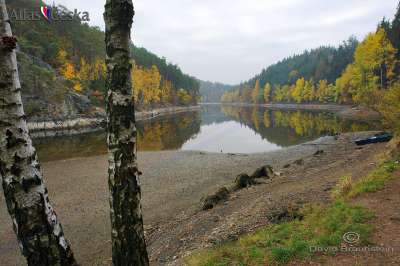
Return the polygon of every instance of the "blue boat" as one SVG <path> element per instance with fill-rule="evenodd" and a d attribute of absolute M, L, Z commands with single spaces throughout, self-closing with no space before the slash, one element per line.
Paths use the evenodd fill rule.
<path fill-rule="evenodd" d="M 375 136 L 363 139 L 356 140 L 355 143 L 360 146 L 363 145 L 371 144 L 376 143 L 389 142 L 393 137 L 394 136 L 388 133 L 384 133 L 384 134 L 375 135 Z"/>

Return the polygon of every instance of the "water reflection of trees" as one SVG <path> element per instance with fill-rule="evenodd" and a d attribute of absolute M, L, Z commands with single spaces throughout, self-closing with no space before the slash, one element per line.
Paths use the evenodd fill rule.
<path fill-rule="evenodd" d="M 203 105 L 201 111 L 201 124 L 204 125 L 217 124 L 229 121 L 232 119 L 229 117 L 221 111 L 221 109 L 220 105 Z"/>
<path fill-rule="evenodd" d="M 138 135 L 138 149 L 142 151 L 172 150 L 181 148 L 182 145 L 193 136 L 200 132 L 200 126 L 201 122 L 200 113 L 196 112 L 191 112 L 189 113 L 180 113 L 172 116 L 140 122 L 137 126 Z"/>
<path fill-rule="evenodd" d="M 327 135 L 331 135 L 343 132 L 347 132 L 360 131 L 378 128 L 377 122 L 343 120 L 331 113 L 310 111 L 291 111 L 273 110 L 260 108 L 229 106 L 223 105 L 221 108 L 222 112 L 233 119 L 251 128 L 262 136 L 262 138 L 266 139 L 270 142 L 275 143 L 281 146 L 288 146 L 297 144 L 314 139 L 320 136 Z"/>
<path fill-rule="evenodd" d="M 106 139 L 105 133 L 101 131 L 102 132 L 95 132 L 69 136 L 61 136 L 33 139 L 34 146 L 36 147 L 40 161 L 51 161 L 67 159 L 69 158 L 86 157 L 103 154 L 107 154 Z"/>
<path fill-rule="evenodd" d="M 200 112 L 193 112 L 176 114 L 145 121 L 141 121 L 137 124 L 138 150 L 143 151 L 173 150 L 180 149 L 185 142 L 200 132 L 200 126 L 234 120 L 252 129 L 268 141 L 284 147 L 301 143 L 326 135 L 334 134 L 342 132 L 359 131 L 379 128 L 376 123 L 344 120 L 329 113 L 304 111 L 276 111 L 260 108 L 229 106 L 207 106 Z M 59 160 L 69 158 L 93 156 L 108 153 L 105 143 L 106 137 L 104 132 L 81 134 L 82 135 L 37 139 L 33 140 L 41 161 Z"/>
<path fill-rule="evenodd" d="M 138 122 L 137 126 L 138 146 L 138 151 L 151 151 L 179 149 L 185 142 L 200 131 L 200 115 L 197 111 L 192 113 L 181 113 L 170 116 L 157 118 L 152 120 L 142 121 Z M 107 153 L 106 140 L 106 134 L 102 131 L 71 136 L 62 136 L 34 139 L 34 144 L 38 151 L 39 157 L 41 161 L 49 161 L 60 160 L 70 158 L 95 156 Z"/>

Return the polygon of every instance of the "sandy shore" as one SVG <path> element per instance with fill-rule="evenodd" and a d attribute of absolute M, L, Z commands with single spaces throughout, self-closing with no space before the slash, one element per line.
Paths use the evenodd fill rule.
<path fill-rule="evenodd" d="M 344 155 L 335 155 L 334 151 L 340 148 L 341 152 L 354 138 L 367 135 L 372 133 L 351 134 L 351 139 L 341 142 L 332 137 L 325 137 L 313 142 L 273 152 L 247 155 L 239 154 L 218 154 L 190 151 L 140 152 L 138 156 L 140 169 L 144 174 L 141 178 L 142 186 L 144 221 L 148 233 L 150 254 L 154 265 L 163 265 L 166 259 L 159 259 L 159 253 L 165 253 L 164 257 L 170 258 L 182 248 L 177 246 L 173 249 L 167 250 L 166 242 L 179 242 L 179 233 L 174 233 L 169 226 L 180 227 L 180 224 L 170 224 L 183 216 L 186 222 L 181 224 L 186 228 L 192 223 L 186 220 L 198 211 L 200 199 L 211 192 L 224 185 L 231 184 L 237 174 L 244 172 L 250 173 L 255 169 L 266 164 L 270 164 L 276 169 L 280 169 L 285 165 L 299 158 L 310 158 L 317 150 L 324 149 L 326 153 L 331 154 L 329 161 L 346 163 Z M 43 168 L 46 182 L 50 192 L 50 197 L 63 225 L 67 237 L 71 243 L 77 258 L 81 265 L 110 265 L 110 231 L 107 180 L 107 156 L 97 156 L 86 158 L 80 158 L 44 163 Z M 0 201 L 0 260 L 2 266 L 24 265 L 24 260 L 21 256 L 12 230 L 11 221 L 7 213 L 2 191 Z M 203 234 L 207 234 L 206 230 L 207 226 L 199 225 L 198 231 L 204 230 Z M 166 229 L 153 232 L 154 228 L 164 228 Z M 371 145 L 383 149 L 383 145 Z M 323 170 L 325 165 L 321 165 L 319 171 Z M 351 156 L 356 150 L 350 149 Z"/>

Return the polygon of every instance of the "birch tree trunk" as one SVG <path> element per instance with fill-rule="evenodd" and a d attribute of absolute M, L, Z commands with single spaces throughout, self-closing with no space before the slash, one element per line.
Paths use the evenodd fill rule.
<path fill-rule="evenodd" d="M 26 120 L 21 100 L 20 85 L 15 51 L 16 40 L 12 35 L 10 24 L 4 0 L 0 0 L 0 174 L 7 207 L 13 223 L 13 228 L 17 236 L 21 250 L 29 265 L 76 265 L 70 246 L 64 236 L 62 228 L 50 203 L 38 161 L 37 156 L 28 132 Z"/>
<path fill-rule="evenodd" d="M 114 265 L 131 265 L 140 266 L 149 264 L 144 235 L 141 207 L 141 192 L 136 157 L 136 134 L 134 110 L 131 85 L 131 68 L 129 47 L 130 41 L 130 34 L 134 12 L 132 0 L 106 0 L 104 17 L 106 26 L 106 51 L 107 77 L 106 81 L 107 95 L 106 101 L 109 163 L 109 182 L 112 234 L 112 257 Z"/>

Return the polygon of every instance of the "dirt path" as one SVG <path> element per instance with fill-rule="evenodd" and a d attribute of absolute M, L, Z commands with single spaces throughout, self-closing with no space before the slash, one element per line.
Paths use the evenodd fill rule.
<path fill-rule="evenodd" d="M 278 209 L 285 202 L 310 201 L 327 199 L 330 189 L 335 185 L 338 175 L 349 173 L 356 175 L 367 169 L 375 154 L 383 150 L 385 144 L 368 145 L 358 150 L 353 143 L 353 139 L 373 133 L 352 133 L 337 137 L 328 137 L 309 143 L 274 152 L 247 155 L 229 154 L 214 154 L 199 152 L 147 152 L 139 154 L 139 165 L 144 174 L 142 178 L 144 220 L 152 265 L 164 265 L 170 263 L 179 263 L 181 257 L 192 249 L 211 245 L 220 241 L 236 238 L 239 234 L 250 231 L 259 226 L 267 223 L 267 217 L 272 209 Z M 81 265 L 110 265 L 110 233 L 107 182 L 106 174 L 107 160 L 106 156 L 92 157 L 45 163 L 43 167 L 52 200 L 63 224 L 67 238 L 71 241 L 76 256 Z M 244 172 L 251 173 L 255 168 L 268 164 L 277 169 L 300 158 L 304 158 L 296 164 L 282 170 L 282 175 L 269 183 L 246 189 L 232 195 L 227 202 L 209 211 L 198 211 L 200 198 L 224 185 L 230 184 L 238 173 Z M 1 265 L 24 265 L 24 261 L 19 252 L 1 192 L 0 201 L 0 257 Z M 325 150 L 321 155 L 312 155 L 318 150 Z"/>

